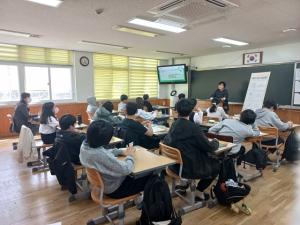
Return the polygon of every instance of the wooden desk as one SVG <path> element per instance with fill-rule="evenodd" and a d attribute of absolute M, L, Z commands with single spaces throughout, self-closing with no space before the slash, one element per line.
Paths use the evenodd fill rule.
<path fill-rule="evenodd" d="M 152 125 L 153 133 L 158 136 L 165 135 L 168 133 L 169 129 L 168 127 L 161 125 Z"/>
<path fill-rule="evenodd" d="M 135 161 L 135 166 L 132 175 L 136 177 L 137 176 L 141 176 L 141 175 L 150 173 L 154 171 L 159 171 L 167 167 L 168 166 L 176 164 L 174 160 L 161 155 L 157 155 L 140 146 L 135 146 L 136 151 L 134 155 Z M 124 159 L 125 157 L 120 155 L 119 159 Z"/>
<path fill-rule="evenodd" d="M 246 138 L 246 141 L 249 142 L 256 143 L 261 142 L 264 137 L 268 136 L 268 134 L 262 132 L 261 131 L 259 136 L 250 137 Z"/>
<path fill-rule="evenodd" d="M 234 147 L 236 146 L 236 144 L 228 142 L 223 141 L 219 141 L 220 146 L 219 147 L 215 152 L 217 155 L 221 154 L 230 150 Z"/>
<path fill-rule="evenodd" d="M 153 108 L 155 110 L 162 111 L 163 114 L 169 114 L 170 108 L 171 107 L 167 106 L 154 105 Z"/>
<path fill-rule="evenodd" d="M 80 124 L 77 124 L 75 125 L 75 129 L 82 130 L 88 128 L 88 125 L 87 125 L 83 123 L 79 125 Z"/>
<path fill-rule="evenodd" d="M 204 122 L 199 125 L 207 128 L 210 128 L 219 123 L 219 122 L 210 123 L 208 122 Z"/>

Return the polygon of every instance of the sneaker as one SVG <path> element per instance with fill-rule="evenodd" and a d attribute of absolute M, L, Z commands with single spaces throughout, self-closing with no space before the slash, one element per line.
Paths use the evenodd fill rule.
<path fill-rule="evenodd" d="M 231 210 L 236 213 L 239 213 L 240 212 L 240 208 L 233 203 L 232 205 L 231 203 Z"/>
<path fill-rule="evenodd" d="M 239 207 L 242 212 L 247 215 L 251 215 L 252 211 L 246 204 L 243 204 Z"/>

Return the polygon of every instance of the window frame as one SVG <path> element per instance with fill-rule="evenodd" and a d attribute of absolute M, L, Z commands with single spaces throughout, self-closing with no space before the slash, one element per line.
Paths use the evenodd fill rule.
<path fill-rule="evenodd" d="M 48 64 L 30 63 L 26 63 L 10 61 L 0 61 L 0 65 L 13 65 L 17 66 L 19 82 L 19 89 L 20 93 L 24 92 L 25 90 L 25 78 L 26 80 L 25 72 L 25 68 L 26 66 L 37 67 L 47 67 L 48 69 L 49 90 L 49 94 L 50 98 L 46 100 L 35 101 L 30 105 L 42 104 L 51 101 L 55 103 L 66 103 L 75 102 L 76 90 L 74 73 L 74 69 L 72 65 L 64 65 Z M 71 85 L 72 97 L 71 99 L 55 100 L 52 99 L 51 78 L 50 69 L 51 67 L 56 68 L 69 68 L 71 73 Z M 4 101 L 0 102 L 0 106 L 10 105 L 14 105 L 18 103 L 20 101 L 18 100 L 16 101 Z"/>

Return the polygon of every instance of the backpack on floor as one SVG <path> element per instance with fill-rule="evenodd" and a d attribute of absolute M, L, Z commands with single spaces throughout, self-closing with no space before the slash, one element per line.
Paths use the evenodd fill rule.
<path fill-rule="evenodd" d="M 256 144 L 253 144 L 253 146 L 251 150 L 249 151 L 243 156 L 243 160 L 246 162 L 256 165 L 256 169 L 258 170 L 263 169 L 267 166 L 267 153 L 263 150 L 259 148 Z"/>
<path fill-rule="evenodd" d="M 285 144 L 285 148 L 283 153 L 282 158 L 284 158 L 288 161 L 296 161 L 300 160 L 300 137 L 298 137 L 296 132 L 294 131 L 292 131 L 290 135 L 288 137 Z"/>
<path fill-rule="evenodd" d="M 137 225 L 153 225 L 154 223 L 158 224 L 163 221 L 169 221 L 168 225 L 181 225 L 182 221 L 181 217 L 177 216 L 177 215 L 173 207 L 171 195 L 168 185 L 164 179 L 154 174 L 148 181 L 144 189 L 144 196 L 142 206 L 142 213 L 140 219 L 137 223 Z"/>
<path fill-rule="evenodd" d="M 213 198 L 217 198 L 218 202 L 222 205 L 229 206 L 233 203 L 239 202 L 243 199 L 249 194 L 251 189 L 249 185 L 243 183 L 237 182 L 236 172 L 233 160 L 232 158 L 227 157 L 223 159 L 223 160 L 218 180 L 216 185 L 212 187 L 211 192 L 212 199 Z"/>

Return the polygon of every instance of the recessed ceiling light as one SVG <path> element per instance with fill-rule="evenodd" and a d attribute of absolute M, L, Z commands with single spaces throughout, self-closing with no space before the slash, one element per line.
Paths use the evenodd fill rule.
<path fill-rule="evenodd" d="M 295 31 L 297 31 L 297 29 L 295 28 L 288 28 L 281 31 L 283 32 L 283 33 Z"/>
<path fill-rule="evenodd" d="M 161 23 L 138 18 L 134 18 L 129 21 L 129 23 L 142 26 L 148 27 L 161 30 L 177 33 L 180 33 L 186 31 L 186 29 L 179 27 L 174 26 Z"/>
<path fill-rule="evenodd" d="M 231 48 L 231 46 L 229 45 L 222 45 L 222 48 Z"/>
<path fill-rule="evenodd" d="M 248 45 L 249 43 L 244 42 L 230 39 L 221 37 L 219 38 L 212 39 L 215 40 L 213 41 L 220 42 L 233 45 L 242 46 Z"/>
<path fill-rule="evenodd" d="M 163 51 L 157 50 L 153 52 L 158 53 L 162 53 L 176 55 L 184 56 L 187 55 L 183 53 L 173 52 Z"/>
<path fill-rule="evenodd" d="M 84 44 L 95 45 L 105 47 L 120 49 L 127 49 L 131 47 L 129 47 L 123 46 L 111 44 L 105 43 L 103 43 L 91 41 L 82 40 L 82 41 L 77 42 L 80 44 Z"/>
<path fill-rule="evenodd" d="M 44 5 L 52 7 L 57 7 L 64 1 L 62 0 L 25 0 L 28 1 L 35 3 Z"/>
<path fill-rule="evenodd" d="M 120 26 L 113 26 L 113 29 L 119 31 L 130 33 L 143 36 L 150 37 L 156 37 L 160 35 L 161 34 L 151 32 L 138 29 L 128 27 Z"/>
<path fill-rule="evenodd" d="M 9 35 L 21 37 L 38 37 L 40 36 L 28 33 L 21 32 L 9 30 L 0 29 L 0 34 L 7 35 Z"/>

